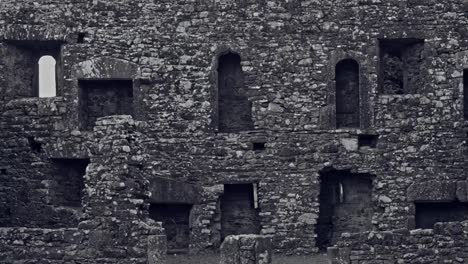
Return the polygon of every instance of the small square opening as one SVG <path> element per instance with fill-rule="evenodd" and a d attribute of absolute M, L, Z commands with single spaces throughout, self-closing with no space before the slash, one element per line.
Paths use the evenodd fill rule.
<path fill-rule="evenodd" d="M 133 115 L 133 80 L 79 80 L 80 94 L 80 112 L 81 128 L 84 130 L 92 130 L 95 124 L 95 121 L 100 117 L 115 115 Z"/>
<path fill-rule="evenodd" d="M 364 134 L 362 135 L 358 135 L 358 146 L 359 148 L 363 147 L 376 148 L 378 143 L 379 135 L 374 135 Z"/>
<path fill-rule="evenodd" d="M 257 151 L 264 151 L 266 148 L 265 144 L 267 143 L 263 142 L 252 142 L 252 150 Z"/>
<path fill-rule="evenodd" d="M 5 72 L 10 73 L 5 75 L 6 86 L 7 88 L 6 93 L 14 97 L 51 97 L 56 96 L 57 88 L 61 86 L 62 81 L 61 49 L 64 42 L 51 40 L 43 41 L 19 40 L 5 40 L 5 47 L 12 58 L 5 63 Z"/>
<path fill-rule="evenodd" d="M 78 33 L 77 39 L 77 43 L 81 44 L 82 42 L 83 44 L 86 36 L 86 33 L 80 32 L 82 33 Z"/>
<path fill-rule="evenodd" d="M 28 137 L 28 141 L 31 151 L 33 151 L 35 153 L 42 153 L 42 143 L 39 142 L 34 139 L 34 137 Z"/>

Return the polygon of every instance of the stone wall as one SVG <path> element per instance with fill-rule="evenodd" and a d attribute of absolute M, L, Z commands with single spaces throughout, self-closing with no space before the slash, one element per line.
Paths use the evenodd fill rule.
<path fill-rule="evenodd" d="M 57 264 L 66 262 L 75 263 L 70 261 L 76 260 L 81 257 L 78 255 L 79 245 L 82 241 L 83 235 L 76 228 L 72 229 L 44 229 L 22 228 L 0 228 L 0 259 L 2 263 L 15 263 L 19 262 L 28 263 L 38 263 Z"/>
<path fill-rule="evenodd" d="M 82 220 L 100 216 L 91 205 L 104 206 L 107 190 L 120 187 L 101 182 L 96 200 L 85 198 L 83 212 L 53 205 L 50 181 L 54 159 L 91 159 L 90 174 L 99 177 L 114 173 L 120 177 L 142 173 L 134 183 L 137 197 L 148 188 L 142 179 L 162 178 L 197 186 L 199 200 L 193 204 L 190 249 L 194 251 L 219 248 L 221 242 L 219 228 L 221 218 L 219 201 L 225 184 L 258 184 L 260 234 L 272 235 L 276 252 L 316 253 L 316 228 L 319 211 L 320 173 L 326 169 L 348 170 L 354 173 L 375 175 L 372 185 L 372 229 L 382 231 L 411 226 L 415 218 L 414 201 L 407 198 L 410 185 L 432 181 L 466 181 L 467 124 L 463 117 L 463 69 L 468 66 L 467 4 L 463 0 L 437 1 L 400 0 L 384 1 L 357 0 L 289 1 L 208 1 L 204 0 L 76 1 L 46 0 L 39 4 L 23 1 L 4 0 L 0 4 L 0 130 L 0 225 L 10 227 L 74 228 Z M 123 148 L 126 140 L 112 134 L 120 125 L 106 127 L 93 131 L 81 130 L 79 81 L 92 79 L 133 79 L 133 119 L 148 124 L 138 129 L 146 147 L 139 150 L 146 158 L 135 166 L 117 162 L 132 157 L 132 152 L 109 152 L 110 157 L 96 156 L 97 138 Z M 381 61 L 379 39 L 425 39 L 419 66 L 418 89 L 409 94 L 383 94 L 379 86 Z M 219 131 L 218 113 L 218 58 L 229 52 L 239 53 L 246 99 L 251 106 L 252 125 L 249 130 L 233 133 Z M 10 42 L 59 42 L 61 71 L 56 98 L 31 98 L 30 70 L 11 66 L 16 54 L 8 52 Z M 344 59 L 354 59 L 359 65 L 359 127 L 337 129 L 336 63 Z M 110 196 L 119 199 L 116 206 L 142 217 L 148 212 L 144 201 L 138 210 L 126 197 Z M 360 147 L 358 139 L 369 135 L 379 135 L 376 143 Z M 122 222 L 126 232 L 132 231 L 134 218 L 124 213 Z M 110 160 L 115 161 L 115 168 L 98 169 Z M 264 143 L 265 149 L 253 149 L 253 143 Z M 110 221 L 104 229 L 115 230 Z M 131 239 L 129 245 L 143 246 Z M 113 217 L 102 216 L 105 222 Z"/>
<path fill-rule="evenodd" d="M 329 248 L 329 258 L 333 259 L 334 263 L 354 263 L 358 264 L 365 263 L 466 263 L 468 260 L 468 255 L 465 250 L 468 244 L 468 222 L 437 223 L 433 229 L 421 229 L 409 230 L 405 229 L 380 232 L 347 233 L 343 234 L 342 241 L 338 243 L 338 248 Z"/>

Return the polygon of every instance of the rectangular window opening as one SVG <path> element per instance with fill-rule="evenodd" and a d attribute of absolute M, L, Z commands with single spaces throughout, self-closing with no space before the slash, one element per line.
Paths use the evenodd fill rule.
<path fill-rule="evenodd" d="M 133 80 L 117 80 L 79 80 L 80 96 L 80 113 L 79 111 L 81 127 L 84 130 L 92 130 L 98 118 L 113 115 L 133 115 Z"/>
<path fill-rule="evenodd" d="M 404 39 L 379 39 L 380 57 L 380 67 L 379 86 L 383 94 L 416 94 L 420 92 L 421 87 L 424 87 L 424 78 L 420 70 L 424 60 L 423 54 L 424 46 L 424 39 L 410 38 Z"/>
<path fill-rule="evenodd" d="M 415 204 L 416 210 L 416 214 L 415 218 L 416 222 L 416 228 L 429 229 L 433 229 L 435 223 L 442 222 L 456 222 L 468 220 L 468 203 L 456 202 L 419 202 Z"/>
<path fill-rule="evenodd" d="M 372 229 L 371 219 L 373 214 L 372 197 L 372 175 L 368 174 L 359 174 L 344 170 L 332 170 L 320 173 L 319 216 L 316 227 L 316 245 L 323 252 L 326 248 L 336 243 L 343 232 L 348 232 L 355 233 L 367 231 Z"/>
<path fill-rule="evenodd" d="M 156 221 L 163 223 L 167 238 L 167 245 L 168 253 L 183 253 L 188 251 L 190 243 L 190 216 L 192 205 L 190 204 L 154 203 L 150 203 L 149 216 Z"/>
<path fill-rule="evenodd" d="M 84 186 L 84 177 L 86 173 L 86 169 L 91 160 L 87 159 L 54 159 L 52 160 L 55 170 L 52 179 L 54 183 L 52 187 L 51 193 L 53 193 L 53 201 L 56 206 L 61 206 L 81 208 Z"/>
<path fill-rule="evenodd" d="M 257 206 L 258 208 L 258 192 L 256 184 L 224 184 L 224 193 L 221 198 L 221 236 L 222 240 L 229 235 L 252 234 L 259 234 L 260 228 L 258 213 Z"/>

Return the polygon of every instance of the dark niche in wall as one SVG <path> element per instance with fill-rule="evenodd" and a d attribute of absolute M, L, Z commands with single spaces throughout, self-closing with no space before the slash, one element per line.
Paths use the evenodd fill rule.
<path fill-rule="evenodd" d="M 353 127 L 358 128 L 360 125 L 360 101 L 359 94 L 359 64 L 354 60 L 350 59 L 346 59 L 341 61 L 337 64 L 335 69 L 336 87 L 336 124 L 337 128 L 348 127 Z"/>
<path fill-rule="evenodd" d="M 150 203 L 149 216 L 156 221 L 162 222 L 167 236 L 167 247 L 169 253 L 174 253 L 186 251 L 188 250 L 190 242 L 190 212 L 193 205 L 187 204 L 154 203 Z"/>
<path fill-rule="evenodd" d="M 53 202 L 55 206 L 81 207 L 81 201 L 83 196 L 84 182 L 84 176 L 86 173 L 86 169 L 91 160 L 87 159 L 53 159 L 52 161 L 55 169 L 52 178 L 53 183 L 50 191 L 53 195 Z"/>
<path fill-rule="evenodd" d="M 235 53 L 227 53 L 227 54 L 220 56 L 218 63 L 218 130 L 221 132 L 235 132 L 249 130 L 253 129 L 252 113 L 251 108 L 251 102 L 248 100 L 246 88 L 244 82 L 244 78 L 241 66 L 241 59 L 239 55 Z"/>
<path fill-rule="evenodd" d="M 416 228 L 431 229 L 433 228 L 435 223 L 440 222 L 455 222 L 468 220 L 468 203 L 454 202 L 419 202 L 415 203 L 416 213 L 415 222 L 416 220 Z"/>
<path fill-rule="evenodd" d="M 37 153 L 42 153 L 42 143 L 37 141 L 34 137 L 29 137 L 27 138 L 28 140 L 29 146 L 32 152 Z"/>
<path fill-rule="evenodd" d="M 63 43 L 59 41 L 44 41 L 22 40 L 6 40 L 2 51 L 8 53 L 8 59 L 5 61 L 6 71 L 4 71 L 8 89 L 7 94 L 13 98 L 28 97 L 36 97 L 40 95 L 39 88 L 39 62 L 41 58 L 51 56 L 56 61 L 55 68 L 55 80 L 56 86 L 60 85 L 62 81 L 58 76 L 62 76 L 61 63 L 61 48 Z"/>
<path fill-rule="evenodd" d="M 422 69 L 421 69 L 423 62 L 424 39 L 408 38 L 404 39 L 379 39 L 380 57 L 380 62 L 379 83 L 380 89 L 383 94 L 414 94 L 419 93 L 424 84 L 424 78 L 422 75 Z"/>
<path fill-rule="evenodd" d="M 376 148 L 377 146 L 379 135 L 365 134 L 360 134 L 362 135 L 358 135 L 358 147 L 361 148 L 363 147 Z"/>
<path fill-rule="evenodd" d="M 252 150 L 257 152 L 261 152 L 265 150 L 266 150 L 265 142 L 252 142 Z"/>
<path fill-rule="evenodd" d="M 133 80 L 79 80 L 80 94 L 80 117 L 81 129 L 86 130 L 92 130 L 97 119 L 96 118 L 113 115 L 133 115 Z"/>
<path fill-rule="evenodd" d="M 358 174 L 343 170 L 331 170 L 321 173 L 320 177 L 319 214 L 318 222 L 316 228 L 317 239 L 316 244 L 319 249 L 323 250 L 337 242 L 343 232 L 349 232 L 353 233 L 367 231 L 372 229 L 371 219 L 373 214 L 372 197 L 372 175 L 368 174 Z"/>
<path fill-rule="evenodd" d="M 258 234 L 260 231 L 260 226 L 258 216 L 258 214 L 255 203 L 255 191 L 254 184 L 224 184 L 224 192 L 221 198 L 221 239 L 224 240 L 224 238 L 230 235 L 251 234 Z"/>

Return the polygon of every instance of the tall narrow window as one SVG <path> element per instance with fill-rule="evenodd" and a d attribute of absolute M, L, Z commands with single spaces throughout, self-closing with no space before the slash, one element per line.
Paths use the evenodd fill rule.
<path fill-rule="evenodd" d="M 336 66 L 336 124 L 337 128 L 348 127 L 359 127 L 360 125 L 359 89 L 359 65 L 355 60 L 347 59 L 339 62 Z"/>
<path fill-rule="evenodd" d="M 218 69 L 218 128 L 220 132 L 234 132 L 246 130 L 251 130 L 253 127 L 251 104 L 247 97 L 241 65 L 241 59 L 239 55 L 235 53 L 227 53 L 219 58 Z"/>
<path fill-rule="evenodd" d="M 41 57 L 38 62 L 39 74 L 39 97 L 56 97 L 56 60 L 51 56 L 47 55 Z"/>
<path fill-rule="evenodd" d="M 463 103 L 464 119 L 467 120 L 468 120 L 468 70 L 466 69 L 464 70 L 463 81 Z"/>

